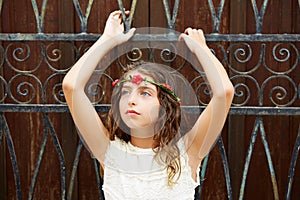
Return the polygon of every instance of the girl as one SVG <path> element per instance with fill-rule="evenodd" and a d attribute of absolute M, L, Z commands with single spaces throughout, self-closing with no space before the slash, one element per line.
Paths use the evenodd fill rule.
<path fill-rule="evenodd" d="M 202 30 L 187 28 L 184 33 L 180 35 L 179 39 L 185 42 L 190 51 L 196 55 L 204 70 L 212 91 L 213 95 L 209 103 L 191 128 L 185 133 L 180 133 L 184 130 L 180 126 L 181 117 L 180 99 L 174 91 L 176 81 L 172 80 L 172 74 L 166 69 L 153 63 L 143 63 L 132 66 L 121 78 L 113 82 L 114 90 L 112 96 L 112 105 L 106 126 L 100 119 L 84 91 L 86 84 L 100 60 L 111 50 L 118 45 L 128 41 L 134 34 L 134 28 L 125 34 L 121 17 L 122 11 L 114 11 L 109 16 L 103 34 L 96 42 L 76 63 L 64 78 L 63 83 L 63 88 L 67 103 L 74 121 L 82 137 L 90 150 L 104 168 L 104 183 L 103 188 L 106 199 L 176 199 L 180 200 L 189 199 L 194 199 L 194 189 L 199 183 L 199 169 L 201 161 L 207 154 L 213 145 L 222 129 L 233 98 L 234 89 L 222 65 L 207 47 Z"/>

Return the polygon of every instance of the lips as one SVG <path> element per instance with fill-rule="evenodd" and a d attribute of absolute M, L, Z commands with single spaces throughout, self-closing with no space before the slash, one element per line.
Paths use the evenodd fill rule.
<path fill-rule="evenodd" d="M 134 110 L 128 110 L 127 109 L 126 114 L 131 115 L 140 115 L 140 113 L 139 113 Z"/>

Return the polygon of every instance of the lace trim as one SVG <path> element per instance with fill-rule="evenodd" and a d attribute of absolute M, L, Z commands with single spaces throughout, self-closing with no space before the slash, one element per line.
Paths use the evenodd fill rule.
<path fill-rule="evenodd" d="M 157 199 L 176 199 L 180 200 L 187 199 L 193 199 L 196 185 L 188 172 L 185 169 L 178 183 L 172 187 L 167 186 L 167 179 L 166 174 L 162 173 L 163 176 L 156 176 L 149 179 L 153 174 L 150 175 L 138 176 L 127 175 L 121 174 L 115 171 L 110 171 L 110 169 L 106 169 L 104 178 L 105 178 L 103 189 L 105 193 L 105 197 L 110 196 L 115 197 L 112 199 Z"/>
<path fill-rule="evenodd" d="M 186 153 L 184 144 L 182 140 L 179 141 L 178 145 L 181 151 L 181 163 L 182 171 L 178 183 L 171 187 L 167 183 L 167 173 L 165 167 L 155 163 L 151 166 L 147 172 L 142 170 L 137 173 L 135 170 L 130 171 L 130 161 L 127 167 L 122 166 L 126 160 L 126 156 L 142 166 L 143 162 L 138 162 L 140 157 L 145 158 L 145 161 L 152 160 L 155 154 L 152 149 L 144 149 L 136 147 L 129 143 L 124 142 L 118 139 L 114 141 L 111 141 L 110 147 L 108 149 L 105 161 L 104 174 L 104 182 L 103 189 L 106 199 L 120 200 L 129 199 L 153 199 L 157 200 L 172 199 L 184 200 L 189 199 L 193 200 L 195 189 L 200 183 L 199 176 L 199 169 L 197 172 L 197 182 L 192 177 L 192 170 L 188 163 L 188 157 Z M 116 152 L 121 154 L 117 155 Z M 148 164 L 144 165 L 148 167 Z M 138 168 L 136 166 L 132 166 Z"/>

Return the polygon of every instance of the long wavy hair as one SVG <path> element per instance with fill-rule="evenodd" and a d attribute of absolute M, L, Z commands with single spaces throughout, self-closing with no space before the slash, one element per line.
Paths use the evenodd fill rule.
<path fill-rule="evenodd" d="M 158 145 L 152 148 L 155 153 L 155 159 L 161 163 L 166 165 L 168 176 L 168 182 L 169 186 L 176 184 L 181 174 L 180 151 L 177 144 L 181 136 L 180 131 L 181 112 L 180 103 L 177 101 L 169 94 L 156 85 L 158 94 L 158 99 L 162 108 L 159 113 L 159 117 L 157 125 L 159 127 L 158 132 L 154 136 L 154 143 Z M 121 96 L 121 87 L 115 87 L 113 91 L 111 100 L 112 106 L 109 112 L 107 120 L 107 125 L 110 135 L 110 140 L 114 140 L 116 136 L 120 139 L 126 142 L 129 142 L 131 138 L 130 134 L 130 128 L 125 124 L 121 118 L 119 110 L 119 103 Z M 145 62 L 140 62 L 128 66 L 120 80 L 125 77 L 128 72 L 133 70 L 150 77 L 157 83 L 165 83 L 169 85 L 173 88 L 175 88 L 175 82 L 170 71 L 161 65 L 155 63 Z"/>

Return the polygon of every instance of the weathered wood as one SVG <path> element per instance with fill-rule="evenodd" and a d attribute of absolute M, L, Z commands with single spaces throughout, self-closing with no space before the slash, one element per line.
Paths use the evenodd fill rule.
<path fill-rule="evenodd" d="M 230 168 L 231 182 L 232 180 L 233 198 L 238 199 L 241 181 L 243 172 L 245 156 L 244 136 L 245 130 L 245 122 L 246 124 L 245 116 L 241 115 L 242 116 L 230 115 L 228 118 L 228 157 Z M 230 2 L 230 33 L 242 33 L 246 31 L 246 1 L 232 0 Z M 245 70 L 246 66 L 240 63 L 239 67 L 241 70 Z M 229 63 L 236 63 L 232 57 Z"/>
<path fill-rule="evenodd" d="M 250 84 L 251 98 L 243 111 L 241 107 L 234 110 L 223 130 L 222 136 L 227 149 L 233 193 L 233 199 L 238 199 L 246 157 L 256 117 L 262 116 L 265 131 L 275 172 L 278 189 L 279 199 L 285 199 L 288 177 L 288 171 L 295 140 L 299 129 L 299 116 L 285 116 L 289 111 L 274 106 L 269 97 L 269 91 L 277 85 L 281 85 L 289 92 L 293 91 L 291 84 L 282 79 L 274 80 L 265 87 L 263 106 L 269 106 L 274 109 L 264 114 L 263 110 L 254 117 L 256 109 L 250 106 L 259 104 L 257 98 L 257 90 L 246 77 L 240 82 Z M 255 19 L 251 1 L 230 0 L 225 2 L 219 29 L 219 33 L 216 37 L 222 40 L 223 34 L 232 34 L 245 33 L 254 35 L 243 36 L 251 46 L 252 56 L 250 60 L 244 64 L 235 60 L 231 51 L 229 63 L 240 72 L 252 70 L 258 62 L 263 42 L 265 46 L 265 55 L 257 70 L 250 73 L 261 87 L 266 78 L 275 74 L 266 69 L 264 63 L 271 69 L 275 71 L 287 71 L 295 62 L 297 55 L 289 44 L 282 45 L 292 52 L 289 61 L 285 62 L 276 61 L 272 53 L 273 48 L 276 43 L 269 42 L 275 35 L 270 35 L 268 39 L 250 42 L 263 36 L 256 34 Z M 55 69 L 67 69 L 76 61 L 75 51 L 70 50 L 67 38 L 62 41 L 47 41 L 32 39 L 24 42 L 20 35 L 16 34 L 11 37 L 19 37 L 18 42 L 11 47 L 6 53 L 7 59 L 2 67 L 4 79 L 9 80 L 19 72 L 8 67 L 8 61 L 19 70 L 32 70 L 43 59 L 41 66 L 34 74 L 41 80 L 42 84 L 54 72 L 48 67 L 52 64 Z M 17 108 L 24 111 L 8 110 L 13 112 L 5 113 L 15 148 L 20 174 L 22 194 L 22 199 L 28 199 L 29 190 L 38 156 L 43 134 L 43 122 L 41 114 L 36 110 L 31 112 L 29 108 L 21 108 L 22 104 Z M 244 193 L 244 199 L 274 199 L 272 182 L 260 131 L 258 133 L 251 160 Z M 48 139 L 39 172 L 34 193 L 34 198 L 41 199 L 61 199 L 61 176 L 60 161 L 54 145 L 53 139 L 48 130 Z M 300 17 L 298 1 L 269 1 L 263 21 L 262 34 L 277 34 L 285 33 L 300 34 Z M 31 1 L 3 1 L 3 7 L 1 11 L 1 33 L 34 33 L 38 32 L 36 19 L 33 12 Z M 64 155 L 66 171 L 66 194 L 68 194 L 72 167 L 78 140 L 75 128 L 69 113 L 58 113 L 65 112 L 66 108 L 59 108 L 57 113 L 49 113 L 46 108 L 39 109 L 47 112 L 57 134 Z M 82 27 L 72 1 L 48 1 L 44 26 L 44 33 L 79 33 Z M 175 30 L 181 32 L 187 27 L 202 28 L 207 35 L 214 31 L 208 1 L 181 0 L 175 24 Z M 72 194 L 72 199 L 99 199 L 95 168 L 89 152 L 84 148 L 81 153 L 77 174 L 75 178 Z M 216 145 L 210 155 L 206 176 L 203 187 L 201 199 L 228 199 L 222 163 L 218 149 Z M 162 1 L 143 0 L 137 2 L 133 23 L 133 27 L 167 27 L 167 21 Z M 0 199 L 16 199 L 16 188 L 10 158 L 7 150 L 6 139 L 2 136 L 0 140 Z M 94 1 L 87 25 L 87 32 L 95 35 L 103 33 L 106 19 L 111 11 L 118 9 L 118 1 Z M 47 47 L 52 43 L 63 52 L 60 61 L 51 61 L 47 58 L 42 58 L 41 46 Z M 31 51 L 29 58 L 23 62 L 19 62 L 12 58 L 12 49 L 28 43 Z M 62 82 L 63 73 L 52 80 L 51 85 L 47 90 L 47 102 L 56 103 L 52 96 L 52 85 Z M 291 199 L 297 199 L 300 195 L 300 191 L 296 189 L 300 183 L 299 170 L 296 170 Z M 287 74 L 296 82 L 299 92 L 299 62 L 296 68 Z M 32 82 L 32 78 L 24 76 L 11 85 L 12 95 L 17 95 L 16 88 L 19 82 L 26 81 Z M 184 69 L 180 71 L 189 81 L 196 73 L 186 64 Z M 107 71 L 118 78 L 121 68 L 118 63 L 114 61 L 113 68 Z M 224 57 L 222 51 L 212 42 L 209 47 L 215 47 L 217 56 L 221 61 Z M 220 43 L 228 55 L 226 48 L 234 42 L 227 40 Z M 41 93 L 38 89 L 36 97 L 31 103 L 41 103 Z M 83 13 L 89 1 L 80 0 L 80 5 Z M 12 38 L 7 41 L 2 41 L 1 45 L 5 48 L 12 42 Z M 127 0 L 123 2 L 125 9 L 130 9 L 131 1 Z M 169 4 L 171 17 L 175 0 L 170 0 Z M 216 13 L 221 0 L 213 0 Z M 181 60 L 177 60 L 169 66 L 175 67 L 181 64 Z M 257 0 L 258 11 L 262 8 L 263 0 Z M 231 76 L 238 74 L 225 65 Z M 8 97 L 4 103 L 16 103 Z M 300 105 L 298 100 L 290 106 L 296 107 Z M 78 47 L 84 42 L 74 42 L 74 46 Z M 293 98 L 293 93 L 288 93 L 286 98 Z M 39 11 L 42 1 L 37 1 Z M 299 42 L 292 43 L 299 49 Z M 276 42 L 280 40 L 280 35 L 276 35 Z M 45 56 L 54 56 L 51 51 Z M 75 36 L 85 38 L 84 34 Z M 18 98 L 25 100 L 20 94 Z M 34 87 L 38 88 L 37 84 L 33 83 Z M 104 102 L 109 103 L 108 97 Z M 277 111 L 279 116 L 274 116 Z M 210 38 L 214 39 L 213 33 Z M 236 41 L 239 36 L 235 35 Z M 46 36 L 35 36 L 41 38 Z"/>

